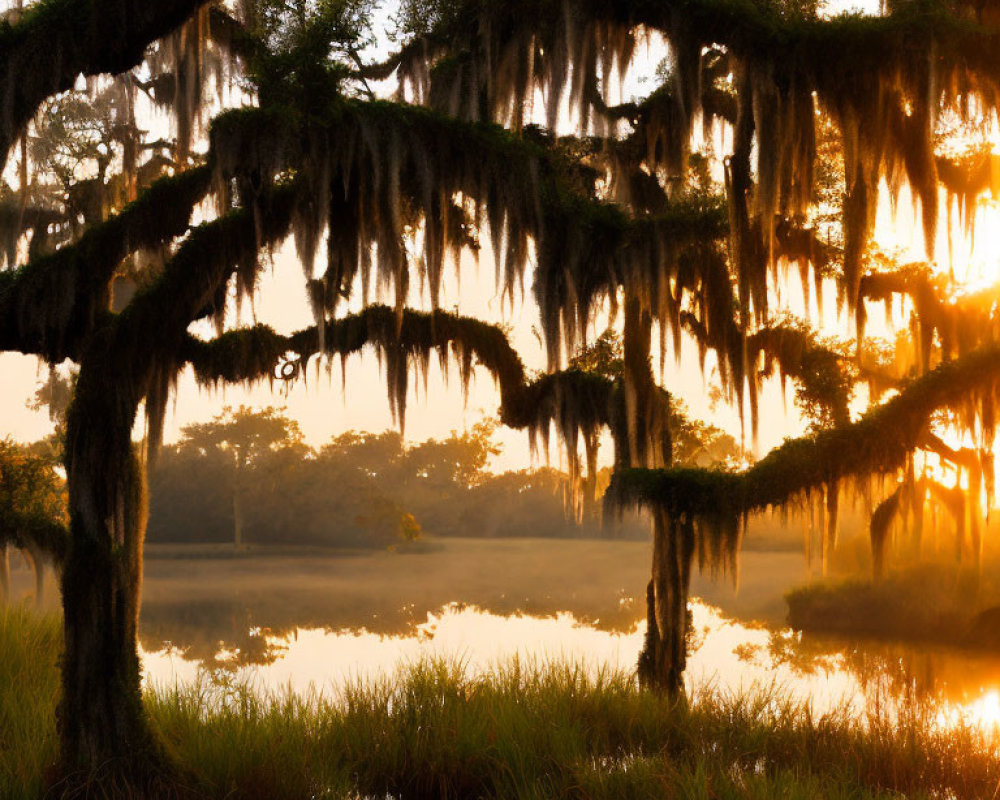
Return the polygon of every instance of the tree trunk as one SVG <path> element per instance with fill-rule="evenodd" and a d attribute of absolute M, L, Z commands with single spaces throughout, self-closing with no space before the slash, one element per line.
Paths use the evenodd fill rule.
<path fill-rule="evenodd" d="M 142 573 L 142 550 L 146 519 L 145 466 L 135 452 L 130 436 L 140 397 L 136 379 L 125 373 L 127 369 L 105 353 L 81 364 L 80 377 L 68 420 L 67 463 L 71 538 L 62 577 L 65 647 L 62 665 L 62 699 L 58 714 L 62 784 L 55 791 L 115 797 L 169 797 L 176 794 L 170 768 L 152 733 L 142 706 L 137 630 Z"/>
<path fill-rule="evenodd" d="M 234 473 L 233 502 L 234 542 L 234 550 L 238 551 L 242 549 L 243 545 L 243 519 L 242 496 L 242 475 L 243 467 L 238 461 Z"/>
<path fill-rule="evenodd" d="M 694 544 L 694 531 L 691 522 L 678 522 L 657 511 L 653 516 L 653 553 L 651 579 L 647 586 L 647 632 L 643 650 L 639 657 L 638 674 L 642 686 L 676 695 L 683 689 L 683 674 L 686 663 L 690 573 Z M 627 461 L 626 466 L 653 468 L 669 466 L 672 460 L 668 421 L 660 416 L 660 404 L 656 402 L 657 387 L 651 369 L 652 317 L 637 288 L 627 289 L 624 317 L 624 376 L 628 455 L 619 454 L 619 461 Z"/>
<path fill-rule="evenodd" d="M 25 547 L 25 552 L 30 560 L 35 580 L 35 590 L 34 603 L 36 608 L 41 608 L 44 597 L 44 586 L 45 554 L 36 546 L 29 544 Z"/>
<path fill-rule="evenodd" d="M 638 671 L 640 683 L 645 687 L 675 695 L 683 691 L 683 674 L 686 666 L 687 644 L 690 614 L 687 606 L 695 539 L 691 520 L 674 521 L 660 511 L 654 515 L 654 540 L 652 578 L 647 587 L 647 632 L 643 650 L 640 655 Z"/>

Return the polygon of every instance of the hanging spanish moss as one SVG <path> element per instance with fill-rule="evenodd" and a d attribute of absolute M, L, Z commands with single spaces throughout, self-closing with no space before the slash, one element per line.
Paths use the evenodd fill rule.
<path fill-rule="evenodd" d="M 467 388 L 477 363 L 485 367 L 499 385 L 501 397 L 500 418 L 506 426 L 527 430 L 534 446 L 541 445 L 548 450 L 550 430 L 554 429 L 564 449 L 574 488 L 573 504 L 577 512 L 585 497 L 579 492 L 584 483 L 580 447 L 586 456 L 596 451 L 596 439 L 603 428 L 612 431 L 617 462 L 628 463 L 630 442 L 626 426 L 625 392 L 621 381 L 576 369 L 553 373 L 528 381 L 522 362 L 499 327 L 441 311 L 426 313 L 405 309 L 401 319 L 390 307 L 374 305 L 359 313 L 325 322 L 322 333 L 317 325 L 289 336 L 281 336 L 266 326 L 230 331 L 207 343 L 187 335 L 181 347 L 181 362 L 190 362 L 201 385 L 298 379 L 313 356 L 345 358 L 371 347 L 380 357 L 385 368 L 390 407 L 400 426 L 404 424 L 410 373 L 426 376 L 432 353 L 437 351 L 441 368 L 447 372 L 450 363 L 456 364 L 462 388 Z M 669 454 L 669 434 L 664 430 L 649 428 L 650 441 L 640 444 L 644 451 L 666 446 Z M 669 396 L 660 390 L 652 400 L 658 418 L 669 418 Z"/>
<path fill-rule="evenodd" d="M 3 309 L 0 337 L 5 349 L 39 354 L 54 363 L 69 357 L 78 357 L 79 336 L 110 306 L 110 285 L 116 269 L 129 254 L 143 248 L 152 248 L 181 234 L 187 229 L 193 207 L 209 190 L 211 171 L 201 167 L 160 181 L 116 216 L 89 230 L 75 243 L 46 256 L 41 256 L 18 270 L 0 273 L 0 305 Z"/>
<path fill-rule="evenodd" d="M 942 185 L 947 190 L 948 212 L 948 220 L 952 219 L 952 207 L 957 206 L 959 221 L 967 237 L 973 239 L 975 231 L 974 226 L 978 201 L 981 196 L 988 191 L 995 199 L 1000 193 L 1000 156 L 992 152 L 988 147 L 976 146 L 955 157 L 939 156 L 936 160 L 938 176 Z"/>
<path fill-rule="evenodd" d="M 464 203 L 472 204 L 470 218 L 475 228 L 488 223 L 503 290 L 510 296 L 519 285 L 528 252 L 528 237 L 540 230 L 539 167 L 541 151 L 492 126 L 467 126 L 428 111 L 389 104 L 340 102 L 330 108 L 330 129 L 306 131 L 310 144 L 304 165 L 296 119 L 252 111 L 225 114 L 213 124 L 213 147 L 220 171 L 244 174 L 249 166 L 269 176 L 289 167 L 314 166 L 312 181 L 328 193 L 329 201 L 316 199 L 301 206 L 296 225 L 300 250 L 307 264 L 325 226 L 328 230 L 328 269 L 323 278 L 326 313 L 332 313 L 358 277 L 365 286 L 393 292 L 398 310 L 405 303 L 412 267 L 426 286 L 433 305 L 437 305 L 445 259 L 470 242 Z M 411 259 L 407 242 L 419 222 L 423 246 L 421 258 Z"/>
<path fill-rule="evenodd" d="M 202 109 L 206 101 L 205 93 L 213 84 L 220 95 L 228 77 L 226 70 L 230 63 L 230 48 L 239 46 L 239 34 L 232 29 L 235 21 L 207 2 L 181 26 L 163 41 L 147 60 L 154 75 L 145 87 L 152 101 L 161 108 L 171 110 L 176 132 L 176 158 L 182 164 L 187 162 L 195 137 L 202 133 Z M 219 35 L 213 36 L 213 27 Z"/>
<path fill-rule="evenodd" d="M 403 51 L 393 65 L 398 70 L 401 90 L 409 86 L 417 103 L 430 102 L 434 107 L 452 116 L 471 121 L 496 121 L 516 130 L 523 127 L 533 107 L 535 91 L 545 90 L 544 116 L 550 129 L 554 128 L 564 99 L 579 117 L 580 130 L 586 131 L 591 120 L 602 126 L 602 119 L 593 117 L 594 101 L 607 105 L 612 75 L 624 73 L 636 47 L 634 27 L 619 20 L 598 19 L 580 4 L 545 2 L 522 6 L 518 4 L 470 4 L 457 13 L 445 13 L 433 21 L 434 27 L 419 42 Z"/>
<path fill-rule="evenodd" d="M 952 411 L 961 430 L 978 435 L 982 451 L 990 448 L 995 405 L 1000 386 L 1000 349 L 988 347 L 942 365 L 904 387 L 898 395 L 851 424 L 821 431 L 783 444 L 744 472 L 730 473 L 699 470 L 623 470 L 615 474 L 607 498 L 612 505 L 640 504 L 664 511 L 672 517 L 690 515 L 697 524 L 718 524 L 733 521 L 765 508 L 781 506 L 825 489 L 829 499 L 844 482 L 867 483 L 873 476 L 892 474 L 905 466 L 908 455 L 922 444 L 932 415 L 944 408 Z"/>
<path fill-rule="evenodd" d="M 952 513 L 956 523 L 956 558 L 960 562 L 968 555 L 977 570 L 980 566 L 982 551 L 982 525 L 986 517 L 982 505 L 982 497 L 985 492 L 987 509 L 991 508 L 994 498 L 993 475 L 993 454 L 989 448 L 952 448 L 936 436 L 929 435 L 924 443 L 925 448 L 937 454 L 943 461 L 950 464 L 956 470 L 958 479 L 953 490 L 947 492 L 940 486 L 931 486 L 932 493 L 941 498 Z M 968 542 L 964 542 L 964 534 L 968 531 Z M 962 486 L 961 476 L 965 476 L 965 487 Z"/>
<path fill-rule="evenodd" d="M 926 264 L 915 263 L 880 272 L 870 272 L 861 279 L 859 290 L 862 300 L 881 301 L 885 306 L 887 318 L 891 313 L 894 298 L 907 297 L 914 307 L 911 322 L 914 342 L 918 345 L 917 357 L 922 370 L 926 371 L 939 359 L 950 359 L 971 352 L 979 346 L 996 341 L 1000 333 L 1000 323 L 995 305 L 996 290 L 992 287 L 973 292 L 957 291 L 951 287 L 947 275 L 933 273 Z M 856 315 L 859 340 L 863 339 L 867 317 L 867 312 L 863 303 L 858 306 Z"/>

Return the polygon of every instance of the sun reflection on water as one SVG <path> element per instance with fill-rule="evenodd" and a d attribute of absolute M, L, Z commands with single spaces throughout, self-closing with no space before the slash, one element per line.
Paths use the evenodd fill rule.
<path fill-rule="evenodd" d="M 691 651 L 686 678 L 692 696 L 704 690 L 729 695 L 766 691 L 778 703 L 787 700 L 808 704 L 815 715 L 847 712 L 861 719 L 892 718 L 905 713 L 940 727 L 974 726 L 989 730 L 1000 727 L 1000 664 L 997 659 L 945 651 L 928 653 L 926 648 L 838 643 L 832 640 L 809 640 L 788 629 L 775 629 L 727 619 L 717 608 L 696 601 L 692 605 Z M 330 630 L 301 628 L 284 637 L 259 631 L 273 660 L 260 664 L 241 664 L 239 650 L 220 651 L 210 670 L 175 647 L 143 654 L 147 684 L 163 688 L 209 679 L 225 685 L 247 684 L 264 691 L 335 695 L 346 683 L 389 675 L 403 665 L 429 658 L 456 660 L 471 674 L 481 673 L 495 664 L 517 658 L 525 662 L 573 662 L 595 676 L 600 670 L 633 670 L 643 641 L 644 622 L 624 632 L 602 631 L 564 611 L 553 616 L 503 615 L 453 603 L 432 614 L 404 635 L 377 634 L 363 629 Z"/>

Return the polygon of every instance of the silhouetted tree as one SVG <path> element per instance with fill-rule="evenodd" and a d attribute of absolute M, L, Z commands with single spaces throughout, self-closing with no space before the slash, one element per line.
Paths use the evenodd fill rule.
<path fill-rule="evenodd" d="M 927 268 L 882 268 L 869 257 L 881 181 L 908 185 L 919 202 L 927 248 L 933 251 L 941 185 L 966 212 L 987 187 L 982 153 L 953 158 L 936 152 L 935 122 L 945 109 L 973 130 L 1000 105 L 997 34 L 990 16 L 949 2 L 889 2 L 881 16 L 823 19 L 812 4 L 687 0 L 683 3 L 442 0 L 401 4 L 399 51 L 383 65 L 362 58 L 372 8 L 345 0 L 286 3 L 242 0 L 236 13 L 208 0 L 42 0 L 0 28 L 1 151 L 46 128 L 42 104 L 93 76 L 91 97 L 118 86 L 109 114 L 131 132 L 102 142 L 114 155 L 82 148 L 90 175 L 105 176 L 79 194 L 51 180 L 59 221 L 41 222 L 52 206 L 30 204 L 31 174 L 56 168 L 22 144 L 19 187 L 9 193 L 5 214 L 15 257 L 43 231 L 59 234 L 0 277 L 0 346 L 58 363 L 69 357 L 81 368 L 67 422 L 66 459 L 70 516 L 63 583 L 65 646 L 60 724 L 62 771 L 114 795 L 164 795 L 177 786 L 142 712 L 136 634 L 145 514 L 145 460 L 160 438 L 165 403 L 179 371 L 190 363 L 204 385 L 295 377 L 312 358 L 376 348 L 383 357 L 393 409 L 402 422 L 409 370 L 425 368 L 432 353 L 456 360 L 463 383 L 480 364 L 500 383 L 502 422 L 543 438 L 556 428 L 574 481 L 594 462 L 599 432 L 612 430 L 616 469 L 607 502 L 645 505 L 655 521 L 647 644 L 639 670 L 646 685 L 679 690 L 687 641 L 687 593 L 693 561 L 716 568 L 733 561 L 747 514 L 797 500 L 821 504 L 834 537 L 840 492 L 850 482 L 879 494 L 882 478 L 913 475 L 912 458 L 946 409 L 958 430 L 976 435 L 979 466 L 989 459 L 1000 365 L 993 295 L 955 294 L 953 282 Z M 653 331 L 667 341 L 690 335 L 714 362 L 725 397 L 747 412 L 754 433 L 761 377 L 774 369 L 800 385 L 822 428 L 784 445 L 742 472 L 671 469 L 670 401 L 652 373 Z M 514 294 L 530 262 L 549 365 L 545 375 L 528 376 L 502 329 L 438 310 L 443 266 L 460 248 L 478 248 L 480 231 L 490 234 L 502 293 Z M 252 291 L 261 254 L 294 233 L 308 280 L 315 324 L 288 336 L 262 326 L 226 328 L 229 290 Z M 829 347 L 808 330 L 772 317 L 779 263 L 797 263 L 807 284 L 833 274 L 856 325 L 854 350 Z M 621 378 L 559 368 L 601 309 L 620 308 L 623 340 Z M 871 359 L 865 333 L 866 301 L 909 297 L 915 346 L 910 361 Z M 611 79 L 631 62 L 640 30 L 660 33 L 670 44 L 670 65 L 647 98 L 612 106 Z M 144 187 L 141 168 L 152 162 L 132 112 L 144 96 L 173 111 L 172 175 Z M 732 130 L 718 195 L 704 160 L 690 158 L 696 120 Z M 214 115 L 205 145 L 202 107 L 231 69 L 247 77 L 243 89 L 255 102 Z M 843 393 L 854 364 L 868 382 L 899 393 L 854 420 Z M 822 170 L 843 163 L 839 227 L 826 242 L 810 221 L 831 192 Z M 396 74 L 402 87 L 396 102 L 373 100 L 366 83 Z M 131 435 L 140 405 L 147 411 L 147 452 L 136 452 Z M 430 313 L 404 308 L 416 283 L 426 287 Z M 553 134 L 567 104 L 578 124 L 576 137 Z M 215 319 L 218 335 L 207 341 L 191 333 L 192 322 Z M 392 298 L 392 308 L 368 305 L 372 283 Z M 130 299 L 112 289 L 124 273 L 139 287 Z M 365 310 L 340 315 L 358 287 Z M 832 132 L 838 157 L 816 161 Z M 61 102 L 54 111 L 76 120 L 86 113 Z M 313 266 L 327 229 L 325 265 Z"/>
<path fill-rule="evenodd" d="M 240 549 L 243 544 L 244 514 L 243 510 L 247 471 L 269 452 L 292 448 L 304 448 L 303 439 L 297 423 L 272 406 L 256 412 L 244 405 L 235 410 L 227 406 L 212 422 L 187 425 L 182 431 L 181 445 L 204 452 L 214 450 L 226 454 L 231 464 L 232 486 L 231 494 L 234 548 Z"/>

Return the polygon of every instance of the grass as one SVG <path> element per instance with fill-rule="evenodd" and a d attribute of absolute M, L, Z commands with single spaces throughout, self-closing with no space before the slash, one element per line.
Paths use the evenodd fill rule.
<path fill-rule="evenodd" d="M 59 681 L 57 661 L 62 635 L 59 619 L 53 615 L 38 617 L 23 605 L 0 609 L 0 798 L 35 798 L 42 790 L 42 777 L 45 767 L 53 761 L 56 745 L 54 722 L 55 699 L 58 695 Z"/>
<path fill-rule="evenodd" d="M 513 661 L 480 676 L 469 676 L 460 664 L 431 662 L 414 665 L 386 678 L 343 686 L 336 696 L 260 695 L 243 686 L 210 682 L 150 693 L 146 700 L 153 723 L 179 762 L 192 772 L 206 797 L 287 800 L 314 798 L 564 798 L 575 800 L 665 797 L 716 800 L 724 798 L 992 798 L 1000 781 L 999 738 L 965 727 L 936 732 L 919 714 L 895 723 L 885 717 L 853 718 L 844 711 L 820 717 L 772 690 L 733 696 L 704 690 L 688 703 L 676 703 L 638 690 L 630 675 L 609 672 L 595 677 L 569 664 L 529 664 Z M 43 769 L 55 756 L 54 722 L 58 622 L 17 609 L 0 613 L 0 798 L 37 798 Z"/>

